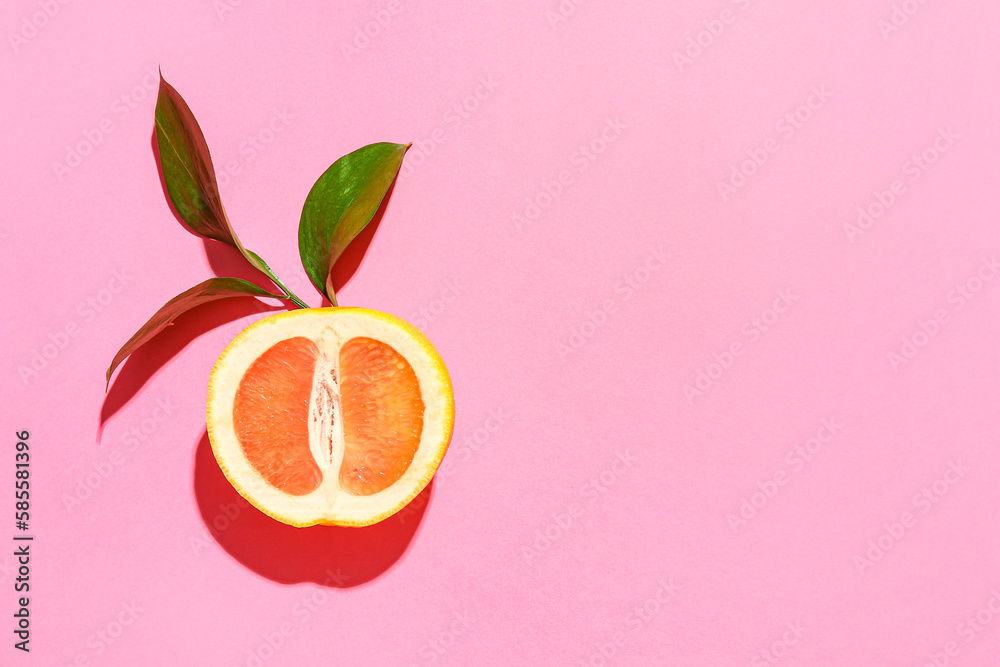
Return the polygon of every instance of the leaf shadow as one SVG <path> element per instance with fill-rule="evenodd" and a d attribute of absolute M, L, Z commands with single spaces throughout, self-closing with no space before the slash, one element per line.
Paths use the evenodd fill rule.
<path fill-rule="evenodd" d="M 343 287 L 349 283 L 360 266 L 384 216 L 398 179 L 394 179 L 387 191 L 371 220 L 363 230 L 355 237 L 342 254 L 331 271 L 335 293 L 339 293 Z"/>
<path fill-rule="evenodd" d="M 202 241 L 207 260 L 215 275 L 242 278 L 270 291 L 276 291 L 274 287 L 258 270 L 251 266 L 237 249 L 223 242 L 201 236 L 188 227 L 174 205 L 170 197 L 166 182 L 158 147 L 157 135 L 154 127 L 151 137 L 151 147 L 161 189 L 165 201 L 171 213 L 180 227 L 187 233 Z"/>
<path fill-rule="evenodd" d="M 223 549 L 247 568 L 270 580 L 285 584 L 312 582 L 329 587 L 348 588 L 366 583 L 385 573 L 405 555 L 421 523 L 432 494 L 433 481 L 408 505 L 398 513 L 374 525 L 358 528 L 320 525 L 302 528 L 287 525 L 269 517 L 251 505 L 231 485 L 216 462 L 207 433 L 202 434 L 195 453 L 194 493 L 203 521 L 208 532 Z"/>
<path fill-rule="evenodd" d="M 237 249 L 229 245 L 212 239 L 202 238 L 205 255 L 211 269 L 215 275 L 241 278 L 273 293 L 281 293 L 281 289 L 273 284 L 264 274 L 250 264 Z M 278 273 L 279 278 L 283 277 Z"/>
<path fill-rule="evenodd" d="M 234 297 L 217 301 L 197 307 L 178 317 L 173 324 L 135 351 L 121 364 L 111 382 L 101 407 L 98 421 L 97 442 L 101 440 L 104 428 L 109 420 L 134 398 L 141 388 L 171 359 L 197 337 L 223 324 L 254 314 L 294 308 L 290 303 L 271 305 L 251 297 Z M 165 202 L 180 226 L 187 232 L 202 240 L 207 259 L 215 275 L 242 278 L 270 291 L 278 291 L 242 258 L 238 250 L 224 243 L 199 236 L 186 226 L 169 197 L 158 149 L 155 127 L 151 137 L 151 148 Z"/>
<path fill-rule="evenodd" d="M 112 381 L 101 407 L 98 430 L 98 442 L 105 426 L 110 419 L 134 398 L 141 388 L 172 358 L 199 336 L 226 323 L 257 313 L 265 313 L 288 308 L 283 305 L 270 305 L 250 297 L 234 297 L 199 306 L 179 316 L 173 323 L 147 343 L 136 350 L 122 363 Z"/>

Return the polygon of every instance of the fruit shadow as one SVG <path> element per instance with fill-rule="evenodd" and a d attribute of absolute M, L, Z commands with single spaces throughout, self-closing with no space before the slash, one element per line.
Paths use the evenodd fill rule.
<path fill-rule="evenodd" d="M 331 526 L 294 527 L 277 521 L 259 511 L 238 494 L 222 472 L 213 454 L 208 436 L 204 432 L 196 448 L 195 459 L 194 492 L 206 529 L 224 550 L 246 567 L 267 579 L 284 584 L 311 582 L 331 587 L 348 588 L 366 583 L 385 573 L 403 557 L 420 525 L 432 494 L 433 481 L 408 505 L 398 513 L 374 525 L 358 528 Z"/>

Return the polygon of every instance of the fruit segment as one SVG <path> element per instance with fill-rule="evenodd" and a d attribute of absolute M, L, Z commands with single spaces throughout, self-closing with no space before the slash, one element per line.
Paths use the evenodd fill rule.
<path fill-rule="evenodd" d="M 420 444 L 423 425 L 424 407 L 418 379 L 412 367 L 397 351 L 385 343 L 366 337 L 356 337 L 347 341 L 340 349 L 341 399 L 344 432 L 344 455 L 339 475 L 341 488 L 354 495 L 370 495 L 389 487 L 406 472 Z"/>
<path fill-rule="evenodd" d="M 319 356 L 319 350 L 314 342 L 304 337 L 297 337 L 277 342 L 252 363 L 240 381 L 233 407 L 234 424 L 238 440 L 250 464 L 274 487 L 294 496 L 306 495 L 322 485 L 323 476 L 310 451 L 308 421 L 314 372 Z"/>

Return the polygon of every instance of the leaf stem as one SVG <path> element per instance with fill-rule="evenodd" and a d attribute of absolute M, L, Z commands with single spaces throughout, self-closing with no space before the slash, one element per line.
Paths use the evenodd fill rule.
<path fill-rule="evenodd" d="M 259 255 L 245 249 L 237 240 L 237 247 L 250 264 L 266 275 L 270 280 L 284 292 L 285 296 L 302 309 L 310 308 L 286 286 L 282 282 L 275 273 Z"/>
<path fill-rule="evenodd" d="M 310 307 L 287 288 L 273 272 L 269 276 L 278 287 L 282 289 L 290 300 L 302 309 L 307 309 Z"/>
<path fill-rule="evenodd" d="M 288 296 L 290 300 L 301 308 L 306 309 L 310 308 L 310 307 L 293 294 L 289 292 Z"/>

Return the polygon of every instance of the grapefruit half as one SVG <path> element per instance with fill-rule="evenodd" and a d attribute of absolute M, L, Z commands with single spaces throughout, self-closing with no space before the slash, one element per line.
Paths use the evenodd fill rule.
<path fill-rule="evenodd" d="M 451 382 L 444 363 L 428 339 L 412 325 L 388 313 L 361 308 L 337 307 L 304 309 L 276 314 L 250 325 L 229 344 L 216 362 L 208 383 L 207 428 L 214 455 L 228 480 L 251 504 L 277 520 L 297 527 L 318 524 L 366 526 L 387 518 L 409 503 L 430 481 L 449 445 L 454 421 L 454 403 Z"/>

